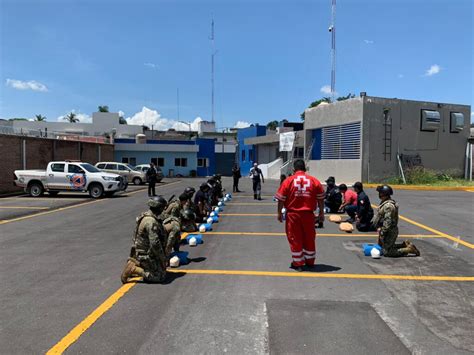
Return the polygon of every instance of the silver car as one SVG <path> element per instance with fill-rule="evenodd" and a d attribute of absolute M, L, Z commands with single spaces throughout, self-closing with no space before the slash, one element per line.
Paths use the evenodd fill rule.
<path fill-rule="evenodd" d="M 128 182 L 136 185 L 140 185 L 146 182 L 146 176 L 144 172 L 134 170 L 130 165 L 124 163 L 110 162 L 98 162 L 95 166 L 99 169 L 106 172 L 118 174 L 124 177 Z"/>

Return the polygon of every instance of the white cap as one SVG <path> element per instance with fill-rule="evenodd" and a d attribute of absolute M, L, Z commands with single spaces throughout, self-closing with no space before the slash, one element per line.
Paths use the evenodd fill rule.
<path fill-rule="evenodd" d="M 178 267 L 180 263 L 179 257 L 178 256 L 174 256 L 170 259 L 169 263 L 170 261 L 170 266 L 174 268 Z"/>
<path fill-rule="evenodd" d="M 381 257 L 381 254 L 379 249 L 374 247 L 375 248 L 372 248 L 370 253 L 371 253 L 372 258 L 373 258 L 377 259 Z"/>
<path fill-rule="evenodd" d="M 188 242 L 190 246 L 196 246 L 197 244 L 197 239 L 195 237 L 191 237 L 193 238 L 190 238 Z"/>

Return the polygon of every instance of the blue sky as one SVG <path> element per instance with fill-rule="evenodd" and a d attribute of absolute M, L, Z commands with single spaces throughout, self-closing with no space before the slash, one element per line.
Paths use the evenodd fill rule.
<path fill-rule="evenodd" d="M 220 127 L 233 127 L 237 122 L 262 123 L 279 119 L 299 120 L 299 115 L 311 101 L 327 95 L 320 90 L 330 82 L 330 0 L 254 1 L 190 1 L 97 0 L 91 1 L 51 0 L 0 0 L 1 8 L 0 118 L 31 117 L 41 113 L 53 121 L 74 109 L 84 120 L 101 105 L 108 105 L 112 111 L 122 111 L 136 123 L 141 120 L 159 122 L 158 126 L 170 126 L 177 118 L 177 87 L 180 92 L 180 120 L 192 121 L 197 117 L 211 119 L 210 63 L 211 45 L 209 40 L 211 16 L 215 18 L 216 60 L 216 121 Z M 473 8 L 471 0 L 373 0 L 369 1 L 337 0 L 337 78 L 336 89 L 339 94 L 366 92 L 370 95 L 473 105 L 474 101 L 472 90 Z"/>

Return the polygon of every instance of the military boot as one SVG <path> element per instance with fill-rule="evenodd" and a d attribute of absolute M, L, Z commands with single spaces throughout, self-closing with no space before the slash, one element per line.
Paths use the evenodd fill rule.
<path fill-rule="evenodd" d="M 139 276 L 143 277 L 145 276 L 145 272 L 142 268 L 138 266 L 140 264 L 135 259 L 131 258 L 130 257 L 128 261 L 127 262 L 121 275 L 121 280 L 123 284 L 127 283 L 129 279 L 130 278 Z"/>
<path fill-rule="evenodd" d="M 420 252 L 414 244 L 410 241 L 405 241 L 406 245 L 407 243 L 407 248 L 406 248 L 410 254 L 415 254 L 415 256 L 420 256 L 421 254 Z"/>

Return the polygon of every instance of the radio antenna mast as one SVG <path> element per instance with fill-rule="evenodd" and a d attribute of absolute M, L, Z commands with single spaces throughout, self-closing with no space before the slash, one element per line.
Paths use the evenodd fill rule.
<path fill-rule="evenodd" d="M 214 66 L 215 56 L 217 52 L 215 49 L 214 34 L 214 20 L 212 17 L 211 26 L 211 34 L 209 38 L 211 41 L 212 48 L 211 57 L 211 121 L 214 122 L 214 70 Z"/>
<path fill-rule="evenodd" d="M 331 60 L 332 64 L 331 71 L 331 98 L 334 103 L 336 93 L 335 89 L 336 83 L 336 29 L 335 25 L 336 19 L 336 0 L 332 0 L 332 9 L 331 24 L 329 28 L 329 32 L 331 32 Z"/>

